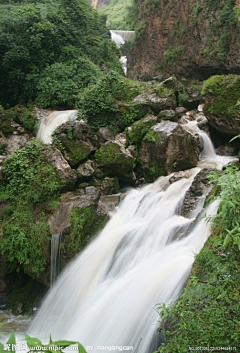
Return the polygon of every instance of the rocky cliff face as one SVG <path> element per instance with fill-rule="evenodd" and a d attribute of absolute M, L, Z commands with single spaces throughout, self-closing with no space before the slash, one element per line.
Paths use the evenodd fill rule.
<path fill-rule="evenodd" d="M 205 79 L 214 74 L 235 73 L 239 72 L 240 66 L 240 20 L 239 16 L 240 0 L 198 0 L 154 0 L 150 2 L 149 0 L 138 0 L 138 22 L 136 28 L 136 40 L 132 51 L 128 58 L 128 75 L 133 78 L 146 79 L 162 74 L 168 75 L 173 74 L 180 76 L 201 79 Z"/>

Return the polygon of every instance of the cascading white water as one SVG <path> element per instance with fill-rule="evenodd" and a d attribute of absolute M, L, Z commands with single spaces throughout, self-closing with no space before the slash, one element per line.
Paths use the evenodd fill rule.
<path fill-rule="evenodd" d="M 125 42 L 125 41 L 121 35 L 114 33 L 116 32 L 110 31 L 111 35 L 111 40 L 115 42 L 118 48 L 120 48 Z M 125 56 L 121 56 L 120 61 L 122 64 L 122 65 L 125 75 L 127 74 L 127 57 Z M 125 31 L 120 31 L 123 32 Z"/>
<path fill-rule="evenodd" d="M 216 168 L 220 170 L 226 165 L 232 161 L 237 160 L 237 158 L 226 156 L 220 156 L 216 154 L 213 144 L 207 133 L 199 129 L 198 122 L 206 120 L 205 114 L 203 114 L 201 106 L 200 106 L 198 114 L 196 115 L 196 119 L 193 121 L 188 120 L 188 112 L 182 119 L 182 121 L 184 128 L 193 134 L 198 135 L 202 141 L 203 146 L 202 157 L 199 163 L 198 162 L 198 167 L 203 168 Z"/>
<path fill-rule="evenodd" d="M 80 255 L 61 274 L 46 298 L 39 312 L 30 327 L 29 334 L 47 341 L 50 333 L 54 339 L 64 339 L 80 341 L 86 348 L 94 347 L 94 352 L 108 352 L 111 346 L 118 352 L 125 346 L 137 353 L 151 353 L 157 345 L 160 336 L 156 332 L 159 325 L 159 317 L 154 308 L 157 303 L 163 302 L 167 304 L 177 299 L 190 272 L 195 256 L 201 249 L 209 234 L 209 225 L 202 216 L 195 222 L 203 204 L 203 199 L 198 203 L 198 207 L 186 217 L 179 215 L 179 211 L 185 195 L 190 187 L 195 176 L 205 164 L 213 166 L 226 163 L 232 158 L 228 156 L 228 161 L 212 152 L 211 145 L 205 143 L 205 139 L 209 142 L 208 136 L 203 135 L 204 144 L 203 155 L 204 161 L 199 163 L 199 167 L 192 169 L 186 173 L 186 177 L 172 184 L 168 183 L 170 176 L 160 178 L 152 184 L 130 191 L 120 204 L 115 213 L 104 229 Z M 193 133 L 199 132 L 196 124 L 188 121 L 185 127 Z M 207 215 L 216 213 L 217 203 L 213 203 L 208 208 Z"/>
<path fill-rule="evenodd" d="M 51 247 L 51 263 L 50 280 L 50 284 L 52 288 L 52 286 L 58 276 L 60 272 L 60 253 L 61 237 L 61 233 L 56 233 L 58 234 L 52 234 Z"/>
<path fill-rule="evenodd" d="M 111 36 L 111 40 L 115 42 L 118 48 L 125 42 L 122 36 L 113 32 L 114 31 L 110 31 Z"/>
<path fill-rule="evenodd" d="M 62 124 L 68 121 L 75 120 L 76 120 L 77 116 L 77 110 L 67 110 L 65 111 L 55 111 L 43 118 L 40 124 L 40 126 L 37 134 L 37 138 L 47 144 L 51 143 L 51 136 L 55 129 Z"/>
<path fill-rule="evenodd" d="M 158 326 L 158 315 L 154 309 L 155 303 L 162 302 L 169 303 L 178 297 L 191 268 L 195 253 L 199 252 L 208 235 L 208 226 L 203 219 L 197 224 L 189 235 L 181 240 L 177 239 L 185 234 L 197 215 L 189 219 L 177 214 L 177 210 L 191 184 L 194 177 L 200 169 L 196 168 L 191 171 L 191 177 L 169 185 L 169 177 L 161 178 L 154 183 L 137 190 L 132 190 L 125 198 L 114 215 L 100 235 L 88 247 L 60 276 L 47 297 L 30 330 L 30 334 L 45 339 L 51 333 L 54 339 L 62 338 L 79 341 L 86 346 L 94 346 L 96 352 L 109 351 L 96 348 L 100 346 L 131 346 L 136 349 L 141 339 L 138 351 L 144 353 L 149 352 Z"/>

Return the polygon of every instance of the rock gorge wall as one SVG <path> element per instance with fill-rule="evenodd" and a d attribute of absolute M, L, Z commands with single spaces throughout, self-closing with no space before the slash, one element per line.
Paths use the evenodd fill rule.
<path fill-rule="evenodd" d="M 146 0 L 137 0 L 138 4 L 138 19 L 136 29 L 136 39 L 131 52 L 128 57 L 128 73 L 129 77 L 139 79 L 148 79 L 159 74 L 163 74 L 167 75 L 172 74 L 179 76 L 195 78 L 202 80 L 216 74 L 238 73 L 240 68 L 240 22 L 239 13 L 240 1 L 230 0 L 198 0 L 156 0 L 152 1 Z"/>

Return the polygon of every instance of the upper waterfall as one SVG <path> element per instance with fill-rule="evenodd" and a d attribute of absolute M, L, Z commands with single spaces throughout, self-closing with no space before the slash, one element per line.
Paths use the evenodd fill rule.
<path fill-rule="evenodd" d="M 128 41 L 132 40 L 135 34 L 135 31 L 131 31 L 119 30 L 111 30 L 110 32 L 117 35 L 121 36 L 121 37 L 124 41 Z"/>

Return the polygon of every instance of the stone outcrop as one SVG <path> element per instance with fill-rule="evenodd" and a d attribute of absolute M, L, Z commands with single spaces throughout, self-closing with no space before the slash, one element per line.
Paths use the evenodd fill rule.
<path fill-rule="evenodd" d="M 235 11 L 233 9 L 234 5 L 239 5 L 239 0 L 230 2 L 222 0 L 216 1 L 200 0 L 196 2 L 195 0 L 166 0 L 151 2 L 145 0 L 137 1 L 138 11 L 138 19 L 136 29 L 136 38 L 134 43 L 134 47 L 128 55 L 128 75 L 133 78 L 144 79 L 148 80 L 155 76 L 162 75 L 167 77 L 168 75 L 175 74 L 180 77 L 196 78 L 202 80 L 207 78 L 214 74 L 235 73 L 239 72 L 240 66 L 240 22 Z"/>
<path fill-rule="evenodd" d="M 71 166 L 75 166 L 86 159 L 89 155 L 95 151 L 95 145 L 97 141 L 96 136 L 94 136 L 91 130 L 90 126 L 82 122 L 72 121 L 73 122 L 68 122 L 61 125 L 57 130 L 55 134 L 64 151 L 64 156 Z"/>
<path fill-rule="evenodd" d="M 99 150 L 95 154 L 95 160 L 100 169 L 102 169 L 105 175 L 114 176 L 119 177 L 122 181 L 127 182 L 132 184 L 135 179 L 136 179 L 133 171 L 135 163 L 135 160 L 129 150 L 125 148 L 126 137 L 125 134 L 119 134 L 114 141 L 109 141 L 102 145 Z"/>
<path fill-rule="evenodd" d="M 166 175 L 172 172 L 188 169 L 196 166 L 198 161 L 199 151 L 198 146 L 198 142 L 191 134 L 184 130 L 181 126 L 174 122 L 166 121 L 162 121 L 151 128 L 144 138 L 140 150 L 140 160 L 142 164 L 143 172 L 146 181 L 151 182 L 161 175 Z"/>
<path fill-rule="evenodd" d="M 77 174 L 75 170 L 71 168 L 67 161 L 65 159 L 60 151 L 56 148 L 48 145 L 49 146 L 45 146 L 44 152 L 45 156 L 45 161 L 49 164 L 55 167 L 59 176 L 60 179 L 64 182 L 67 187 L 72 186 L 76 183 L 77 178 Z"/>
<path fill-rule="evenodd" d="M 239 98 L 240 82 L 240 76 L 236 75 L 226 75 L 228 76 L 220 75 L 216 75 L 205 81 L 203 89 L 205 103 L 203 107 L 204 114 L 206 115 L 208 122 L 212 128 L 216 129 L 220 134 L 228 138 L 228 140 L 232 137 L 240 134 L 240 102 Z"/>

